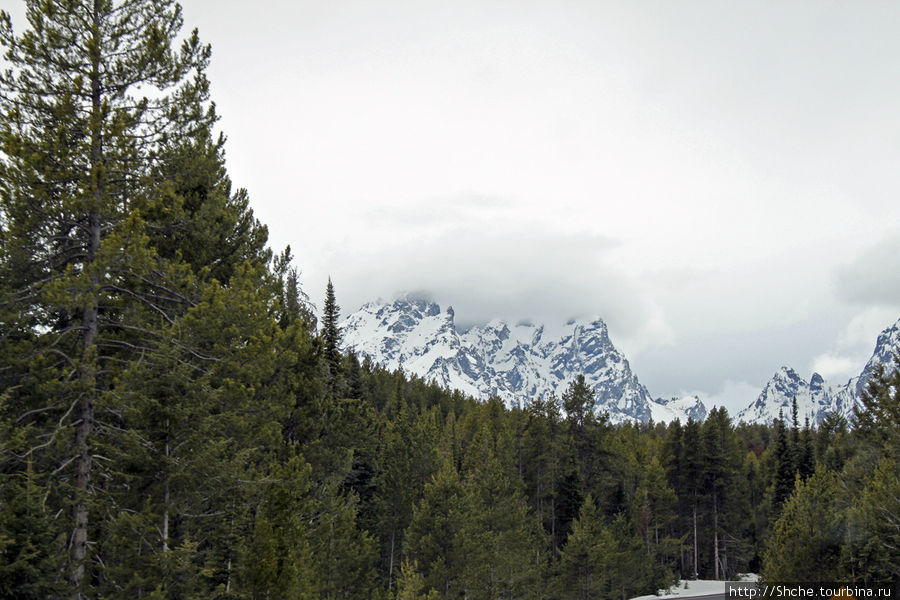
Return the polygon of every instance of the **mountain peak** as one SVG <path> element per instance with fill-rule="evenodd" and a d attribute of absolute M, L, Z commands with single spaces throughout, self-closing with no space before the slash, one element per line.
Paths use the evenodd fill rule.
<path fill-rule="evenodd" d="M 892 354 L 895 352 L 900 352 L 900 318 L 892 326 L 885 329 L 878 336 L 872 356 L 867 363 L 854 385 L 857 396 L 861 396 L 863 392 L 866 388 L 870 380 L 882 364 L 888 369 L 892 364 Z"/>
<path fill-rule="evenodd" d="M 818 373 L 814 372 L 811 377 L 809 384 L 810 390 L 814 391 L 818 391 L 824 388 L 825 382 L 823 377 Z"/>
<path fill-rule="evenodd" d="M 453 327 L 454 310 L 450 307 L 441 315 L 439 305 L 420 295 L 407 295 L 388 305 L 367 304 L 341 324 L 345 346 L 389 369 L 400 368 L 447 387 L 481 398 L 497 395 L 509 405 L 526 405 L 534 398 L 560 397 L 576 376 L 583 375 L 596 394 L 598 411 L 608 412 L 613 422 L 660 420 L 688 417 L 686 411 L 705 415 L 705 409 L 697 398 L 684 402 L 658 405 L 632 371 L 626 358 L 610 341 L 606 324 L 600 319 L 570 319 L 566 325 L 553 328 L 552 333 L 542 324 L 521 320 L 512 325 L 504 319 L 494 319 L 482 326 L 474 326 L 462 334 Z"/>
<path fill-rule="evenodd" d="M 783 366 L 777 371 L 754 402 L 738 414 L 738 420 L 753 423 L 771 422 L 781 412 L 784 418 L 790 419 L 793 400 L 796 398 L 801 422 L 808 418 L 813 425 L 817 425 L 828 412 L 835 412 L 849 418 L 860 404 L 861 393 L 878 367 L 883 364 L 891 364 L 891 353 L 900 349 L 900 319 L 894 325 L 882 331 L 877 339 L 875 349 L 872 356 L 859 376 L 842 385 L 829 385 L 819 373 L 813 373 L 808 383 L 804 381 L 793 368 Z"/>
<path fill-rule="evenodd" d="M 398 297 L 393 303 L 394 307 L 402 310 L 417 311 L 429 316 L 434 316 L 441 313 L 439 305 L 427 296 L 415 293 L 408 293 Z"/>

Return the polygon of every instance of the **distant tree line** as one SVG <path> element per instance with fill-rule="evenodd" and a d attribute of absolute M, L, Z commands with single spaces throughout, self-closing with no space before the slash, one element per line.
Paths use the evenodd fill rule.
<path fill-rule="evenodd" d="M 9 69 L 0 75 L 0 599 L 299 599 L 536 598 L 621 599 L 654 592 L 681 578 L 727 578 L 758 568 L 769 579 L 878 581 L 898 577 L 900 384 L 896 371 L 873 380 L 856 427 L 832 415 L 816 430 L 780 419 L 771 426 L 734 424 L 723 409 L 714 409 L 704 422 L 612 426 L 595 408 L 599 400 L 581 376 L 559 398 L 531 398 L 524 408 L 508 408 L 497 398 L 482 402 L 340 351 L 339 309 L 330 280 L 319 324 L 288 249 L 274 254 L 267 246 L 267 228 L 253 217 L 246 192 L 231 188 L 205 70 L 211 53 L 194 32 L 180 42 L 181 9 L 171 0 L 29 0 L 27 31 L 15 35 L 8 14 L 1 15 L 0 35 Z"/>

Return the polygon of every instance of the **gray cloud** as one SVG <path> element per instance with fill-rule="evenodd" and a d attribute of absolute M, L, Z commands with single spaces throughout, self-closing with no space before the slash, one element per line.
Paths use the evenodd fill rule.
<path fill-rule="evenodd" d="M 900 268 L 897 235 L 852 258 L 855 252 L 900 222 L 900 147 L 894 122 L 900 87 L 900 39 L 895 33 L 900 3 L 873 3 L 863 10 L 838 2 L 746 3 L 739 9 L 703 1 L 651 3 L 574 1 L 561 3 L 358 1 L 332 3 L 272 1 L 250 15 L 241 2 L 194 0 L 185 4 L 185 22 L 213 45 L 212 89 L 228 140 L 228 168 L 236 185 L 249 188 L 255 212 L 270 228 L 273 246 L 292 245 L 309 293 L 319 304 L 330 274 L 345 314 L 367 301 L 409 290 L 425 291 L 444 306 L 452 303 L 463 326 L 496 317 L 559 322 L 576 315 L 601 315 L 643 382 L 657 395 L 697 389 L 724 399 L 750 396 L 747 386 L 761 386 L 781 364 L 840 370 L 871 350 L 874 332 L 896 319 Z M 845 327 L 859 343 L 836 342 Z"/>
<path fill-rule="evenodd" d="M 363 257 L 339 252 L 333 257 L 332 268 L 345 284 L 342 292 L 347 309 L 379 296 L 389 298 L 410 290 L 425 290 L 444 306 L 453 304 L 461 328 L 500 317 L 512 320 L 527 318 L 552 323 L 579 316 L 602 316 L 611 326 L 625 335 L 635 335 L 653 319 L 654 308 L 635 281 L 606 262 L 606 254 L 617 242 L 605 237 L 587 233 L 563 234 L 499 220 L 484 220 L 469 223 L 467 227 L 453 226 L 429 236 L 404 239 L 373 257 Z"/>
<path fill-rule="evenodd" d="M 835 269 L 835 285 L 837 296 L 844 301 L 865 305 L 900 306 L 900 230 L 882 239 L 859 254 L 850 262 Z"/>
<path fill-rule="evenodd" d="M 378 206 L 367 211 L 366 216 L 379 226 L 391 228 L 405 227 L 446 229 L 452 227 L 463 227 L 470 223 L 490 219 L 507 219 L 515 215 L 515 208 L 512 202 L 505 198 L 470 192 L 463 192 L 410 205 L 396 206 Z"/>

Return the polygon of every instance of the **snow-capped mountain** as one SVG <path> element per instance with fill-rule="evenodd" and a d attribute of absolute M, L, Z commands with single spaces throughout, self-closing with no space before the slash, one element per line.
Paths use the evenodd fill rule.
<path fill-rule="evenodd" d="M 513 325 L 499 319 L 461 333 L 457 331 L 452 307 L 443 311 L 435 302 L 405 296 L 391 303 L 368 303 L 340 323 L 345 351 L 351 349 L 388 369 L 400 368 L 446 387 L 459 390 L 476 398 L 485 398 L 496 395 L 510 405 L 525 405 L 535 397 L 561 396 L 576 376 L 582 375 L 595 392 L 598 411 L 607 411 L 612 422 L 684 419 L 705 417 L 706 410 L 697 397 L 655 401 L 633 373 L 627 360 L 611 343 L 605 323 L 599 319 L 572 320 L 553 331 L 543 325 L 524 322 Z"/>
<path fill-rule="evenodd" d="M 738 414 L 737 421 L 744 421 L 750 423 L 769 423 L 780 415 L 785 419 L 790 420 L 792 415 L 792 401 L 796 396 L 798 407 L 798 418 L 801 426 L 808 417 L 810 424 L 818 424 L 827 412 L 835 411 L 849 417 L 855 407 L 857 399 L 849 383 L 843 386 L 828 385 L 818 373 L 813 373 L 809 383 L 801 378 L 796 371 L 783 365 L 775 374 L 765 387 L 755 402 Z"/>
<path fill-rule="evenodd" d="M 876 342 L 876 346 L 872 356 L 865 366 L 862 372 L 855 382 L 855 393 L 859 398 L 871 378 L 875 373 L 880 365 L 884 365 L 887 370 L 893 363 L 892 353 L 900 351 L 900 319 L 893 326 L 882 331 L 878 337 Z"/>
<path fill-rule="evenodd" d="M 814 372 L 809 382 L 804 381 L 792 368 L 783 367 L 777 371 L 754 402 L 738 414 L 737 421 L 752 423 L 767 423 L 778 417 L 780 412 L 785 419 L 790 420 L 792 415 L 792 400 L 796 396 L 798 407 L 798 418 L 802 425 L 807 417 L 812 425 L 818 424 L 827 412 L 838 412 L 849 419 L 860 402 L 861 393 L 880 364 L 892 365 L 891 353 L 900 349 L 900 319 L 893 326 L 883 331 L 878 337 L 873 355 L 859 376 L 851 379 L 845 385 L 832 385 L 825 382 L 821 375 Z"/>

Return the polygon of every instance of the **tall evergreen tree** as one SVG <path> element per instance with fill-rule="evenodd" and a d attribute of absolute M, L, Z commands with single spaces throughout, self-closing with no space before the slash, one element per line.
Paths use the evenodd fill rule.
<path fill-rule="evenodd" d="M 572 523 L 572 531 L 562 552 L 559 565 L 558 585 L 562 598 L 577 600 L 598 600 L 606 597 L 606 586 L 605 575 L 608 567 L 604 563 L 604 554 L 612 542 L 608 538 L 603 527 L 602 515 L 598 511 L 592 498 L 589 494 L 584 500 L 577 519 Z"/>
<path fill-rule="evenodd" d="M 746 484 L 737 478 L 743 463 L 739 445 L 726 410 L 722 408 L 713 408 L 703 425 L 703 449 L 705 457 L 704 480 L 705 501 L 712 538 L 712 550 L 709 562 L 713 578 L 720 579 L 736 575 L 744 557 L 740 556 L 732 540 L 736 539 L 735 530 L 742 526 L 749 508 L 739 501 L 746 495 Z"/>
<path fill-rule="evenodd" d="M 818 464 L 833 471 L 840 471 L 851 454 L 850 443 L 852 439 L 849 434 L 848 421 L 844 416 L 836 412 L 830 412 L 825 414 L 818 427 L 815 438 L 814 447 L 814 464 Z"/>
<path fill-rule="evenodd" d="M 462 521 L 464 494 L 458 473 L 449 461 L 445 461 L 438 472 L 425 487 L 423 496 L 415 508 L 406 535 L 404 547 L 407 558 L 417 563 L 425 579 L 425 587 L 434 589 L 446 597 L 454 590 L 459 590 L 459 580 L 465 558 L 457 544 L 459 533 L 464 525 Z"/>
<path fill-rule="evenodd" d="M 323 355 L 328 370 L 328 374 L 332 396 L 336 395 L 339 386 L 342 362 L 340 349 L 341 343 L 341 332 L 338 325 L 340 309 L 336 301 L 334 289 L 330 276 L 326 288 L 325 301 L 323 307 L 322 325 Z"/>
<path fill-rule="evenodd" d="M 688 518 L 687 529 L 688 537 L 691 541 L 690 576 L 695 579 L 699 574 L 700 566 L 700 547 L 698 513 L 700 506 L 704 469 L 701 445 L 701 428 L 699 423 L 689 418 L 682 432 L 682 453 L 680 459 L 682 480 L 681 489 L 687 500 L 689 514 L 684 516 Z"/>
<path fill-rule="evenodd" d="M 894 352 L 892 364 L 880 366 L 866 387 L 861 398 L 864 410 L 857 411 L 855 418 L 858 436 L 885 448 L 895 453 L 900 452 L 900 348 Z"/>
<path fill-rule="evenodd" d="M 522 442 L 522 454 L 523 476 L 532 511 L 547 537 L 552 554 L 556 556 L 562 543 L 562 533 L 559 527 L 559 490 L 557 484 L 560 480 L 563 463 L 563 446 L 561 436 L 562 422 L 558 400 L 555 396 L 547 399 L 538 398 L 532 401 L 525 410 L 526 418 Z"/>
<path fill-rule="evenodd" d="M 8 407 L 34 434 L 27 456 L 37 455 L 54 478 L 52 500 L 68 507 L 68 585 L 74 600 L 88 595 L 91 537 L 94 530 L 98 444 L 116 431 L 115 379 L 118 366 L 145 351 L 159 327 L 169 323 L 190 303 L 183 281 L 187 274 L 150 247 L 142 214 L 161 195 L 160 183 L 151 176 L 170 134 L 186 130 L 192 121 L 205 128 L 214 117 L 206 102 L 207 84 L 203 72 L 210 54 L 194 32 L 176 51 L 173 47 L 182 25 L 181 10 L 172 0 L 135 0 L 121 3 L 110 0 L 30 1 L 27 12 L 30 28 L 17 37 L 6 12 L 0 18 L 0 36 L 10 68 L 0 75 L 0 214 L 4 238 L 0 267 L 9 292 L 1 301 L 12 309 L 11 328 L 29 339 L 18 366 L 8 371 L 8 384 L 18 387 Z M 51 386 L 55 393 L 26 397 L 27 391 Z"/>
<path fill-rule="evenodd" d="M 772 450 L 774 461 L 774 467 L 773 480 L 771 488 L 771 499 L 774 515 L 778 514 L 782 505 L 794 489 L 795 475 L 796 470 L 788 432 L 786 428 L 781 413 L 773 423 L 773 437 Z"/>
<path fill-rule="evenodd" d="M 544 545 L 538 534 L 539 528 L 529 514 L 512 458 L 512 443 L 507 431 L 483 427 L 476 435 L 471 453 L 467 456 L 464 485 L 465 495 L 462 503 L 461 528 L 453 544 L 464 558 L 461 570 L 461 584 L 467 598 L 492 600 L 504 598 L 522 598 L 535 589 L 536 575 Z"/>
<path fill-rule="evenodd" d="M 815 583 L 842 580 L 845 575 L 840 566 L 842 524 L 836 501 L 839 490 L 839 483 L 834 473 L 820 471 L 805 482 L 800 483 L 797 489 L 785 503 L 782 513 L 775 524 L 767 546 L 763 566 L 763 577 L 772 582 L 797 581 Z"/>

